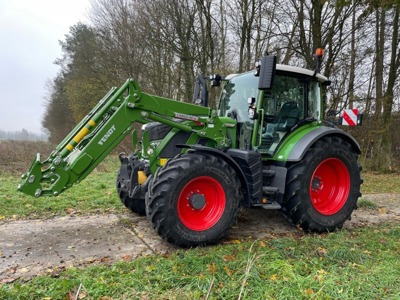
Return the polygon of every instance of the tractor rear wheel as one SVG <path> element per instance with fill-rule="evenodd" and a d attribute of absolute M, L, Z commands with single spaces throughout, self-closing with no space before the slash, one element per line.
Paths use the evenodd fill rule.
<path fill-rule="evenodd" d="M 316 142 L 306 153 L 302 161 L 289 165 L 287 176 L 285 197 L 283 201 L 282 210 L 285 217 L 295 226 L 299 226 L 308 232 L 324 232 L 342 228 L 345 221 L 350 219 L 352 211 L 356 208 L 357 200 L 361 195 L 360 190 L 360 186 L 362 182 L 360 175 L 361 168 L 357 162 L 358 156 L 349 143 L 338 137 L 325 137 Z"/>
<path fill-rule="evenodd" d="M 189 154 L 182 154 L 170 160 L 161 168 L 157 170 L 149 185 L 148 193 L 146 195 L 146 204 L 147 216 L 153 227 L 159 235 L 168 241 L 182 247 L 191 247 L 216 243 L 228 234 L 228 230 L 235 220 L 239 208 L 240 196 L 240 183 L 234 170 L 223 160 L 212 155 L 191 153 Z"/>

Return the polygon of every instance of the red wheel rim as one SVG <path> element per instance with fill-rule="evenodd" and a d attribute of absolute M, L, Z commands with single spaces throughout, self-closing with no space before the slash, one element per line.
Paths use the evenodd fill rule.
<path fill-rule="evenodd" d="M 193 179 L 187 183 L 180 193 L 178 201 L 178 215 L 183 224 L 190 229 L 196 231 L 203 231 L 209 229 L 217 223 L 221 217 L 225 209 L 226 199 L 224 190 L 221 184 L 213 178 L 208 176 L 202 176 Z"/>
<path fill-rule="evenodd" d="M 350 190 L 350 176 L 346 165 L 340 160 L 336 158 L 330 158 L 323 161 L 318 165 L 313 174 L 311 179 L 309 191 L 311 200 L 314 207 L 319 213 L 326 215 L 332 215 L 338 212 L 343 207 L 347 200 Z"/>

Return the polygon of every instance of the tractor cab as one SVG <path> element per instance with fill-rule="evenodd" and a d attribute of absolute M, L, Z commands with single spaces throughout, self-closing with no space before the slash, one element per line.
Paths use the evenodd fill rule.
<path fill-rule="evenodd" d="M 324 83 L 329 82 L 327 78 L 319 74 L 315 75 L 313 71 L 301 68 L 277 64 L 273 69 L 274 70 L 269 87 L 260 89 L 260 82 L 263 76 L 256 76 L 253 71 L 237 75 L 226 76 L 220 99 L 219 110 L 220 116 L 227 116 L 235 119 L 238 123 L 237 130 L 238 143 L 237 148 L 245 150 L 256 150 L 268 156 L 273 156 L 278 147 L 290 133 L 300 126 L 314 121 L 320 122 L 323 117 L 322 87 Z"/>

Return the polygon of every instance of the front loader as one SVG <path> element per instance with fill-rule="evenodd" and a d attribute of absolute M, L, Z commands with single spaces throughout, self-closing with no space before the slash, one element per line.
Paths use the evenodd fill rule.
<path fill-rule="evenodd" d="M 222 77 L 217 75 L 210 78 L 212 85 L 223 85 L 217 111 L 207 107 L 207 86 L 205 77 L 199 77 L 194 94 L 194 105 L 147 94 L 141 91 L 136 81 L 130 79 L 119 89 L 113 88 L 72 131 L 44 161 L 38 153 L 28 172 L 23 175 L 18 190 L 32 196 L 56 196 L 84 179 L 128 134 L 132 134 L 133 153 L 118 155 L 121 163 L 116 182 L 117 192 L 123 204 L 137 214 L 146 215 L 156 232 L 171 243 L 184 247 L 189 247 L 216 243 L 227 234 L 230 227 L 235 221 L 240 206 L 269 209 L 279 209 L 290 222 L 308 232 L 325 232 L 341 228 L 356 207 L 362 181 L 360 175 L 361 168 L 358 163 L 359 145 L 351 136 L 331 123 L 324 121 L 323 90 L 330 80 L 318 73 L 322 55 L 319 51 L 317 67 L 315 71 L 277 64 L 274 56 L 265 55 L 258 64 L 256 71 Z M 132 123 L 143 123 L 141 142 Z"/>

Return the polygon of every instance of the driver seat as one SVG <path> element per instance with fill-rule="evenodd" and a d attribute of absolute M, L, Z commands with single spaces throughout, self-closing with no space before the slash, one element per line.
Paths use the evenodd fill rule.
<path fill-rule="evenodd" d="M 279 131 L 287 131 L 295 125 L 297 124 L 300 119 L 301 115 L 301 111 L 298 106 L 296 102 L 292 101 L 283 104 L 283 105 L 275 118 L 274 123 L 277 125 L 276 130 Z"/>

